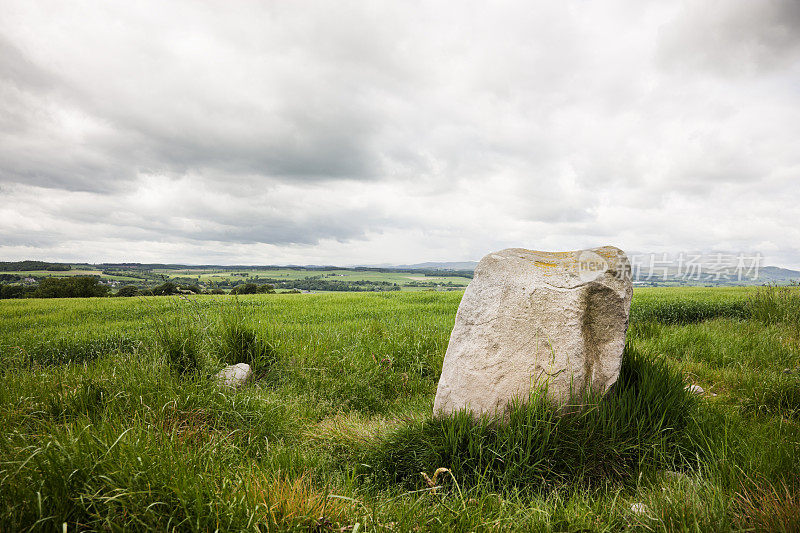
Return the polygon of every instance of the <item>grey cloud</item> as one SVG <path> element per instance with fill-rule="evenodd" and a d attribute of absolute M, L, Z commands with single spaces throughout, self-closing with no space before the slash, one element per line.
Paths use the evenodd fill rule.
<path fill-rule="evenodd" d="M 9 98 L 10 88 L 5 87 L 5 149 L 0 149 L 3 165 L 0 180 L 76 190 L 109 191 L 123 186 L 139 173 L 180 173 L 196 170 L 313 181 L 344 178 L 370 180 L 383 177 L 383 159 L 375 150 L 372 139 L 380 133 L 385 120 L 377 104 L 383 83 L 398 87 L 392 74 L 368 87 L 363 77 L 392 62 L 370 47 L 360 49 L 366 64 L 362 66 L 358 57 L 350 57 L 351 67 L 327 64 L 339 38 L 347 40 L 342 33 L 299 53 L 288 50 L 269 50 L 266 65 L 257 56 L 239 58 L 237 66 L 215 65 L 222 80 L 214 95 L 185 77 L 175 85 L 169 69 L 181 70 L 166 45 L 150 44 L 147 52 L 161 54 L 148 60 L 161 66 L 150 74 L 127 79 L 123 85 L 102 78 L 115 75 L 90 68 L 86 79 L 75 79 L 76 74 L 57 77 L 8 44 L 0 49 L 0 58 L 21 97 Z M 76 139 L 63 139 L 61 124 L 50 114 L 49 105 L 71 110 L 103 126 L 103 131 Z M 247 69 L 251 88 L 223 78 L 241 68 Z M 345 54 L 359 52 L 351 43 L 345 43 Z M 313 44 L 315 34 L 304 37 Z M 317 27 L 303 28 L 307 33 Z"/>
<path fill-rule="evenodd" d="M 31 88 L 42 90 L 46 90 L 52 86 L 54 82 L 52 76 L 29 60 L 21 50 L 6 38 L 0 35 L 0 74 L 4 84 L 8 84 L 24 90 Z"/>
<path fill-rule="evenodd" d="M 319 211 L 304 209 L 303 189 L 297 189 L 297 196 L 283 194 L 277 199 L 262 191 L 248 198 L 225 191 L 223 186 L 212 186 L 200 196 L 191 190 L 195 187 L 204 187 L 200 178 L 175 191 L 165 207 L 160 204 L 154 207 L 138 205 L 136 197 L 109 198 L 97 193 L 72 193 L 66 198 L 60 198 L 63 193 L 53 189 L 40 189 L 16 196 L 23 202 L 30 201 L 30 194 L 41 200 L 37 215 L 38 220 L 62 220 L 63 238 L 77 230 L 112 238 L 148 241 L 172 240 L 197 243 L 218 241 L 248 244 L 260 243 L 278 245 L 314 245 L 325 239 L 342 241 L 363 239 L 367 229 L 391 226 L 394 222 L 368 206 L 337 205 L 332 201 Z M 52 233 L 61 233 L 57 228 Z"/>
<path fill-rule="evenodd" d="M 772 70 L 788 65 L 797 60 L 800 50 L 800 3 L 795 0 L 717 0 L 712 2 L 688 2 L 671 23 L 663 28 L 658 53 L 662 64 L 668 67 L 688 67 L 728 75 L 753 75 L 764 70 Z"/>
<path fill-rule="evenodd" d="M 76 139 L 65 129 L 59 114 L 71 114 L 74 120 L 96 121 L 96 117 L 86 116 L 76 102 L 73 88 L 57 76 L 37 65 L 7 39 L 0 37 L 0 183 L 25 183 L 74 190 L 114 191 L 120 179 L 131 179 L 136 173 L 125 156 L 130 153 L 130 146 L 119 145 L 117 132 L 103 128 L 101 134 L 83 139 Z"/>
<path fill-rule="evenodd" d="M 0 246 L 5 247 L 23 247 L 27 249 L 52 249 L 57 248 L 59 243 L 63 242 L 65 235 L 58 233 L 44 233 L 40 231 L 30 230 L 9 230 L 4 228 L 0 228 Z"/>

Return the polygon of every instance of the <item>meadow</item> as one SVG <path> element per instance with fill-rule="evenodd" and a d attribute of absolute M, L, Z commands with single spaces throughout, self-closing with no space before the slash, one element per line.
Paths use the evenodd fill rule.
<path fill-rule="evenodd" d="M 471 531 L 799 531 L 800 523 L 800 293 L 797 288 L 636 288 L 621 376 L 614 389 L 602 398 L 586 398 L 567 412 L 557 412 L 536 394 L 510 412 L 507 425 L 460 415 L 442 419 L 432 417 L 433 398 L 461 292 L 420 292 L 69 299 L 0 301 L 0 531 L 54 530 Z M 219 389 L 212 376 L 227 363 L 249 362 L 257 380 L 237 391 Z M 684 390 L 689 383 L 703 387 L 702 396 Z"/>

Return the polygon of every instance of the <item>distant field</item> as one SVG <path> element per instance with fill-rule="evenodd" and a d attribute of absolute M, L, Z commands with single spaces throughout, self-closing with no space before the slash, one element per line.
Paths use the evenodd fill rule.
<path fill-rule="evenodd" d="M 225 280 L 239 280 L 246 281 L 258 278 L 271 278 L 285 280 L 296 280 L 317 276 L 336 281 L 382 281 L 402 285 L 415 281 L 424 281 L 446 283 L 450 282 L 456 285 L 465 287 L 470 280 L 466 278 L 457 276 L 426 276 L 411 272 L 383 272 L 344 270 L 289 270 L 285 269 L 273 270 L 250 270 L 238 272 L 229 270 L 176 269 L 155 269 L 154 273 L 172 278 L 185 277 L 194 278 L 201 282 Z"/>
<path fill-rule="evenodd" d="M 133 277 L 117 275 L 109 275 L 105 274 L 100 270 L 74 269 L 67 271 L 5 271 L 3 274 L 17 275 L 23 277 L 32 277 L 36 278 L 43 277 L 56 277 L 79 276 L 99 276 L 101 279 L 136 282 L 141 280 Z"/>
<path fill-rule="evenodd" d="M 415 291 L 464 287 L 469 283 L 470 279 L 462 276 L 427 276 L 419 272 L 386 272 L 355 270 L 315 270 L 293 269 L 233 270 L 229 268 L 221 269 L 175 269 L 171 268 L 155 269 L 139 272 L 140 277 L 113 270 L 110 274 L 98 269 L 84 269 L 74 268 L 68 271 L 8 271 L 2 273 L 29 278 L 78 276 L 96 276 L 105 281 L 117 281 L 119 285 L 128 284 L 144 286 L 152 286 L 169 280 L 184 284 L 197 284 L 202 288 L 209 289 L 220 285 L 227 286 L 248 282 L 263 283 L 276 280 L 281 281 L 297 281 L 309 278 L 335 282 L 371 282 L 395 284 L 403 291 Z"/>
<path fill-rule="evenodd" d="M 561 417 L 535 404 L 505 431 L 456 417 L 442 421 L 431 418 L 432 401 L 461 292 L 298 294 L 0 301 L 0 427 L 0 531 L 74 529 L 393 531 L 577 530 L 594 531 L 798 531 L 800 527 L 800 299 L 797 289 L 733 288 L 652 288 L 635 290 L 623 373 L 616 391 L 576 417 Z M 246 360 L 254 366 L 259 380 L 238 392 L 219 392 L 210 376 L 224 364 Z M 700 385 L 707 393 L 697 398 L 682 390 L 687 383 Z M 419 472 L 431 477 L 442 466 L 434 492 Z"/>
<path fill-rule="evenodd" d="M 195 286 L 206 292 L 219 288 L 229 291 L 238 284 L 249 283 L 263 284 L 288 282 L 281 290 L 296 288 L 313 292 L 380 291 L 398 290 L 408 292 L 457 290 L 468 285 L 470 278 L 462 275 L 448 275 L 446 271 L 408 271 L 349 269 L 331 269 L 321 270 L 305 267 L 287 268 L 217 267 L 211 268 L 191 267 L 149 268 L 143 269 L 116 267 L 110 267 L 106 270 L 88 268 L 84 265 L 72 265 L 73 271 L 11 271 L 3 273 L 29 278 L 76 276 L 81 275 L 97 276 L 105 282 L 111 282 L 115 290 L 128 283 L 143 288 L 152 288 L 167 281 L 171 281 L 185 288 Z M 662 288 L 678 290 L 691 288 L 702 290 L 715 290 L 720 289 L 734 291 L 718 293 L 735 295 L 737 290 L 748 290 L 748 285 L 735 285 L 707 287 L 684 287 L 673 286 L 653 287 L 638 286 L 637 291 L 652 288 Z M 689 283 L 677 281 L 664 282 L 657 280 L 651 283 Z M 782 279 L 778 282 L 786 284 L 788 279 Z"/>

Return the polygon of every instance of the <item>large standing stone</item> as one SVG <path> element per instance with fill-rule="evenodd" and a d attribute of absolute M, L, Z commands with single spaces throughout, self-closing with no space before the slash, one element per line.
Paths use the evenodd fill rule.
<path fill-rule="evenodd" d="M 434 413 L 445 414 L 468 407 L 474 413 L 500 414 L 511 398 L 526 399 L 532 387 L 547 385 L 548 396 L 554 403 L 563 404 L 573 395 L 589 392 L 605 392 L 618 378 L 625 341 L 632 291 L 629 262 L 622 251 L 613 246 L 569 252 L 542 252 L 515 248 L 489 254 L 480 261 L 461 301 L 445 357 L 434 405 Z"/>

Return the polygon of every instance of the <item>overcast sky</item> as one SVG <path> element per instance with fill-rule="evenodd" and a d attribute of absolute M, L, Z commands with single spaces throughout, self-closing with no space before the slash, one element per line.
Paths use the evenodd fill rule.
<path fill-rule="evenodd" d="M 764 253 L 768 263 L 800 268 L 800 3 L 796 0 L 561 2 L 315 2 L 45 2 L 0 0 L 0 259 L 268 264 L 339 264 L 477 260 L 489 251 L 515 246 L 544 250 L 567 250 L 608 244 L 639 251 L 721 250 Z"/>

